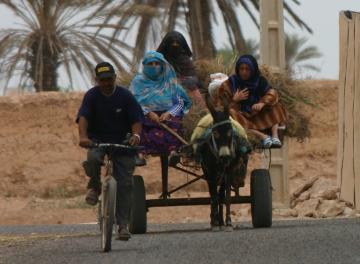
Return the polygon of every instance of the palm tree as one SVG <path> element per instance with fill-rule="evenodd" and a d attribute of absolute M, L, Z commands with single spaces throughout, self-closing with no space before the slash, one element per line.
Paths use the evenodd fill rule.
<path fill-rule="evenodd" d="M 216 10 L 220 10 L 220 13 L 225 23 L 225 27 L 229 37 L 231 48 L 240 52 L 244 53 L 246 49 L 246 42 L 241 27 L 241 18 L 237 13 L 238 9 L 243 8 L 247 13 L 259 29 L 259 25 L 255 15 L 259 10 L 259 0 L 196 0 L 122 0 L 117 7 L 110 6 L 108 14 L 108 19 L 117 18 L 117 24 L 122 26 L 126 24 L 133 32 L 136 31 L 137 38 L 135 43 L 136 51 L 134 55 L 136 62 L 142 57 L 151 37 L 171 31 L 178 27 L 182 28 L 187 27 L 189 32 L 195 57 L 197 59 L 213 58 L 216 54 L 213 31 L 214 25 L 217 23 Z M 284 9 L 286 13 L 286 19 L 290 24 L 293 22 L 298 26 L 312 32 L 308 25 L 300 18 L 294 12 L 289 3 L 300 5 L 299 0 L 285 0 L 284 5 Z M 130 10 L 138 10 L 139 5 L 141 7 L 147 6 L 150 12 L 141 12 L 133 15 Z M 125 5 L 128 11 L 119 13 L 114 10 L 122 10 Z M 115 29 L 113 37 L 117 36 L 118 32 Z M 108 5 L 111 5 L 111 1 L 108 1 Z"/>
<path fill-rule="evenodd" d="M 92 76 L 94 64 L 105 59 L 114 63 L 119 70 L 124 69 L 124 63 L 130 63 L 129 55 L 124 54 L 124 50 L 132 51 L 131 47 L 121 40 L 113 39 L 106 34 L 98 33 L 95 39 L 95 32 L 99 27 L 121 30 L 121 26 L 109 23 L 103 24 L 92 11 L 102 7 L 104 1 L 98 0 L 2 0 L 0 3 L 13 11 L 14 15 L 22 21 L 22 27 L 5 29 L 0 32 L 0 80 L 4 80 L 4 93 L 12 78 L 19 80 L 18 87 L 28 87 L 31 82 L 36 91 L 47 91 L 58 90 L 58 73 L 60 68 L 64 69 L 71 84 L 77 71 L 81 75 Z"/>
<path fill-rule="evenodd" d="M 297 35 L 286 35 L 285 42 L 285 48 L 286 66 L 290 73 L 294 73 L 297 70 L 307 69 L 308 70 L 319 72 L 321 70 L 313 64 L 306 63 L 308 60 L 322 57 L 322 55 L 316 46 L 305 46 L 308 40 L 306 37 L 300 37 Z"/>

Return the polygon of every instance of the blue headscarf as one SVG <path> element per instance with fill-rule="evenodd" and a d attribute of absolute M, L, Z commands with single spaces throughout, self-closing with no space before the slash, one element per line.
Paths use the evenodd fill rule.
<path fill-rule="evenodd" d="M 192 103 L 189 97 L 183 88 L 178 84 L 175 71 L 174 70 L 161 53 L 154 51 L 150 51 L 146 53 L 142 62 L 144 68 L 142 73 L 138 73 L 133 80 L 130 86 L 131 91 L 143 109 L 148 112 L 155 111 L 166 111 L 170 109 L 178 99 L 180 97 L 184 104 L 183 113 L 187 113 L 191 107 Z M 146 64 L 156 61 L 160 63 L 160 69 Z"/>
<path fill-rule="evenodd" d="M 249 90 L 249 98 L 241 102 L 241 111 L 251 113 L 253 105 L 259 102 L 261 98 L 269 91 L 271 87 L 265 78 L 261 74 L 256 60 L 253 56 L 249 55 L 242 55 L 238 60 L 235 67 L 235 74 L 229 77 L 230 81 L 232 85 L 232 90 L 234 94 L 238 90 L 242 90 L 246 88 Z M 243 80 L 239 74 L 239 69 L 242 64 L 248 65 L 251 71 L 251 74 L 249 80 Z"/>

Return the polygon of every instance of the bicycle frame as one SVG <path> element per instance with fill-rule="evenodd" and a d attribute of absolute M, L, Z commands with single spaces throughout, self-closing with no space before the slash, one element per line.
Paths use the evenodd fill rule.
<path fill-rule="evenodd" d="M 130 146 L 118 144 L 104 143 L 94 144 L 93 147 L 103 148 L 106 150 L 104 159 L 105 165 L 105 172 L 101 174 L 101 193 L 100 202 L 98 208 L 98 219 L 100 227 L 101 235 L 101 246 L 103 251 L 107 252 L 111 250 L 111 244 L 114 224 L 116 223 L 116 206 L 117 194 L 116 196 L 117 188 L 117 184 L 116 180 L 113 176 L 113 165 L 112 156 L 116 148 L 117 149 L 122 149 L 136 151 L 143 148 L 138 146 Z"/>
<path fill-rule="evenodd" d="M 107 185 L 110 178 L 111 177 L 113 176 L 113 163 L 111 159 L 110 155 L 106 154 L 105 157 L 104 161 L 105 163 L 105 172 L 103 176 L 101 178 L 102 186 L 105 185 Z"/>

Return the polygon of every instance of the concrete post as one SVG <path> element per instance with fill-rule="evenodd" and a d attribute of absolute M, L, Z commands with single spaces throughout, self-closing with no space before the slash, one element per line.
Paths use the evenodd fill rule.
<path fill-rule="evenodd" d="M 280 72 L 285 69 L 285 46 L 284 29 L 283 4 L 283 0 L 261 0 L 260 3 L 260 37 L 261 41 L 260 42 L 261 62 L 268 65 L 275 71 Z"/>
<path fill-rule="evenodd" d="M 261 63 L 270 66 L 273 72 L 280 73 L 285 69 L 285 45 L 284 28 L 283 5 L 283 0 L 261 0 L 260 3 L 260 41 Z M 273 208 L 289 208 L 289 196 L 288 173 L 288 140 L 286 137 L 284 140 L 282 149 L 276 150 L 272 150 L 272 163 L 270 169 L 271 179 L 274 190 L 273 193 Z"/>

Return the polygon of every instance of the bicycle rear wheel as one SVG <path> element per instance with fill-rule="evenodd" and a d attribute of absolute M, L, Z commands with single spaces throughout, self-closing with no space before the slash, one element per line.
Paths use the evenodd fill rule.
<path fill-rule="evenodd" d="M 100 219 L 101 231 L 101 245 L 103 252 L 107 252 L 111 250 L 112 235 L 113 231 L 114 221 L 115 216 L 116 196 L 116 180 L 111 176 L 108 181 L 106 181 L 102 184 L 101 211 Z"/>

